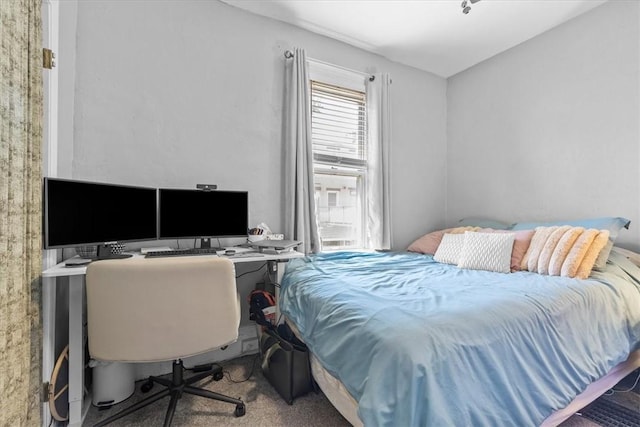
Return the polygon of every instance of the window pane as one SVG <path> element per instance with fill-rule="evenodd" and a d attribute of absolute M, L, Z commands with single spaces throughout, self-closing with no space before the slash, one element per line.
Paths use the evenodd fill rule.
<path fill-rule="evenodd" d="M 364 195 L 362 189 L 363 175 L 367 165 L 365 93 L 311 80 L 311 104 L 312 138 L 314 165 L 315 195 L 319 232 L 323 250 L 358 249 L 363 247 L 363 207 Z"/>
<path fill-rule="evenodd" d="M 334 157 L 338 163 L 341 159 L 350 160 L 366 160 L 365 146 L 366 126 L 365 109 L 365 93 L 329 85 L 312 80 L 311 84 L 312 94 L 312 137 L 314 154 L 317 160 L 318 155 Z"/>
<path fill-rule="evenodd" d="M 335 207 L 339 206 L 337 204 L 338 193 L 334 191 L 331 191 L 327 193 L 328 199 L 328 206 L 331 207 Z"/>
<path fill-rule="evenodd" d="M 318 218 L 319 233 L 322 242 L 323 250 L 353 249 L 362 247 L 361 236 L 361 214 L 362 210 L 360 205 L 361 181 L 360 176 L 345 176 L 317 173 L 314 175 L 316 188 L 315 195 L 315 200 Z"/>

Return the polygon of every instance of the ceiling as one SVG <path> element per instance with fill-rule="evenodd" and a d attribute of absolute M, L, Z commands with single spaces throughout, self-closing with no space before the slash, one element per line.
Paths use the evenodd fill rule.
<path fill-rule="evenodd" d="M 462 14 L 461 0 L 221 0 L 225 3 L 261 15 L 280 20 L 383 56 L 391 60 L 434 73 L 443 77 L 448 77 L 527 40 L 606 2 L 606 0 L 483 0 L 471 5 L 469 14 Z"/>

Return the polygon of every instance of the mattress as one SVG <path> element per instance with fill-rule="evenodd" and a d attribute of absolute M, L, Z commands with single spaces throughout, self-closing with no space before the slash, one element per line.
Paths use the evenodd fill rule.
<path fill-rule="evenodd" d="M 517 379 L 509 379 L 507 387 L 514 383 L 516 394 L 527 390 L 526 385 L 534 390 L 553 397 L 552 401 L 537 401 L 535 396 L 514 396 L 513 389 L 504 391 L 504 384 L 489 392 L 497 402 L 506 399 L 517 408 L 513 415 L 503 407 L 488 407 L 492 399 L 479 398 L 484 407 L 479 409 L 470 406 L 463 410 L 462 416 L 472 418 L 460 418 L 452 421 L 457 424 L 490 425 L 539 425 L 543 422 L 554 426 L 580 407 L 571 402 L 588 402 L 589 397 L 582 396 L 587 385 L 603 377 L 595 386 L 591 386 L 586 391 L 596 395 L 604 390 L 597 387 L 607 387 L 606 383 L 623 377 L 626 372 L 630 372 L 638 363 L 638 356 L 636 352 L 626 363 L 622 363 L 640 343 L 639 319 L 640 313 L 633 312 L 632 307 L 640 308 L 640 293 L 637 287 L 637 279 L 630 279 L 627 270 L 640 277 L 640 272 L 635 266 L 625 265 L 612 267 L 611 271 L 596 280 L 577 282 L 573 279 L 564 279 L 557 284 L 553 278 L 533 278 L 532 273 L 507 275 L 502 276 L 519 276 L 520 281 L 534 280 L 518 292 L 525 293 L 529 304 L 545 316 L 550 317 L 551 321 L 544 324 L 545 332 L 543 341 L 549 341 L 552 334 L 549 329 L 549 323 L 554 328 L 561 328 L 566 332 L 577 326 L 558 323 L 556 315 L 561 314 L 560 318 L 576 316 L 564 311 L 567 306 L 584 303 L 592 310 L 589 316 L 598 318 L 598 324 L 606 318 L 615 318 L 617 323 L 594 330 L 590 329 L 583 324 L 578 326 L 592 335 L 602 333 L 611 337 L 600 337 L 584 340 L 577 339 L 583 334 L 576 333 L 569 337 L 570 345 L 581 350 L 577 351 L 561 347 L 548 347 L 546 342 L 541 343 L 534 340 L 532 349 L 544 349 L 532 359 L 529 354 L 516 354 L 516 358 L 524 358 L 515 365 L 510 356 L 501 363 L 505 365 L 504 373 L 495 369 L 497 360 L 489 360 L 486 365 L 482 359 L 496 352 L 500 353 L 511 350 L 495 346 L 488 352 L 472 353 L 464 354 L 463 360 L 473 360 L 479 364 L 474 367 L 496 374 L 499 382 L 500 376 L 506 372 L 519 372 L 524 378 L 533 377 L 536 382 L 524 382 L 525 386 L 518 383 Z M 358 325 L 358 333 L 365 336 L 371 332 L 361 330 L 363 325 L 379 318 L 370 314 L 372 301 L 362 301 L 363 295 L 353 289 L 361 287 L 381 288 L 385 297 L 379 302 L 383 305 L 393 306 L 388 302 L 398 298 L 397 293 L 410 295 L 409 300 L 401 303 L 409 306 L 415 303 L 415 288 L 421 285 L 416 285 L 424 271 L 435 268 L 432 273 L 444 280 L 439 284 L 456 282 L 450 278 L 462 274 L 458 271 L 446 271 L 439 265 L 434 267 L 428 257 L 416 255 L 395 255 L 382 261 L 378 259 L 377 263 L 382 262 L 383 268 L 391 277 L 382 277 L 367 275 L 373 267 L 363 262 L 362 255 L 332 255 L 327 264 L 326 256 L 310 270 L 303 263 L 297 266 L 289 265 L 283 281 L 283 289 L 280 293 L 280 307 L 291 323 L 297 327 L 300 336 L 309 346 L 313 354 L 312 365 L 316 377 L 321 387 L 330 400 L 350 422 L 356 425 L 364 418 L 365 424 L 390 425 L 399 423 L 406 425 L 441 424 L 437 417 L 449 417 L 455 410 L 445 405 L 436 409 L 435 414 L 423 412 L 423 407 L 429 407 L 429 399 L 449 398 L 458 405 L 464 397 L 464 392 L 460 397 L 454 394 L 460 391 L 454 388 L 446 389 L 446 393 L 438 395 L 445 381 L 437 377 L 437 372 L 442 371 L 452 379 L 452 371 L 447 371 L 447 366 L 443 365 L 436 369 L 432 366 L 425 367 L 429 361 L 419 360 L 413 366 L 414 357 L 407 359 L 402 351 L 387 359 L 401 358 L 403 369 L 390 365 L 384 367 L 382 371 L 377 367 L 376 375 L 381 377 L 384 391 L 384 396 L 374 396 L 373 401 L 404 392 L 404 390 L 397 388 L 393 378 L 405 375 L 409 378 L 414 378 L 413 382 L 409 381 L 409 386 L 417 390 L 425 385 L 419 378 L 422 372 L 424 377 L 431 376 L 435 378 L 433 384 L 437 384 L 437 388 L 426 386 L 429 392 L 427 397 L 419 392 L 414 395 L 408 393 L 406 401 L 400 402 L 398 408 L 394 407 L 397 402 L 388 403 L 382 400 L 383 413 L 372 413 L 370 409 L 363 412 L 362 404 L 365 387 L 358 388 L 359 383 L 348 376 L 359 367 L 350 366 L 346 375 L 332 359 L 332 354 L 318 341 L 318 337 L 327 338 L 326 331 L 331 329 L 335 331 L 342 327 L 349 329 L 349 325 L 358 315 L 342 307 L 334 306 L 324 298 L 337 295 L 342 299 L 354 292 L 358 295 L 355 299 L 358 310 L 365 312 L 366 321 Z M 342 334 L 328 346 L 338 350 L 337 355 L 349 350 L 349 341 L 357 341 L 359 338 Z M 445 354 L 444 349 L 450 345 L 443 341 L 434 333 L 420 336 L 435 345 L 439 352 Z M 338 278 L 335 274 L 341 267 L 330 262 L 339 261 L 344 265 L 344 260 L 338 258 L 348 256 L 347 264 L 351 263 L 353 268 Z M 432 299 L 439 301 L 452 297 L 446 292 L 434 291 L 438 286 L 427 288 Z M 454 335 L 460 333 L 460 327 L 451 329 L 451 319 L 445 320 L 440 319 L 426 328 L 436 325 L 440 327 L 444 324 Z M 495 326 L 506 321 L 500 318 L 496 312 L 484 306 L 483 317 L 496 318 Z M 596 342 L 609 341 L 608 344 L 619 349 L 613 354 L 604 354 L 602 348 L 609 345 L 594 347 Z M 585 345 L 591 346 L 592 353 L 596 353 L 597 363 L 591 358 L 577 357 L 584 352 Z M 499 283 L 504 277 L 491 285 L 497 288 L 504 286 L 510 292 L 519 285 L 510 283 L 507 285 Z M 385 359 L 384 355 L 375 354 L 375 344 L 364 351 L 375 356 L 376 360 Z M 547 365 L 529 367 L 533 359 L 547 359 Z M 561 304 L 556 297 L 549 299 L 547 294 L 562 290 Z M 409 332 L 404 336 L 418 336 L 409 323 L 404 323 Z M 468 323 L 473 314 L 454 318 Z M 599 299 L 612 299 L 602 306 L 594 306 Z M 366 277 L 365 286 L 360 282 L 353 284 L 352 279 Z M 322 298 L 315 300 L 316 295 L 309 300 L 304 293 L 319 294 Z M 389 289 L 384 284 L 393 279 L 393 292 L 389 293 Z M 459 376 L 464 376 L 466 366 L 455 370 Z M 481 376 L 483 384 L 494 386 L 489 379 Z M 301 287 L 305 290 L 298 294 L 291 290 L 296 287 Z M 564 291 L 568 287 L 572 296 L 568 301 Z M 328 328 L 323 328 L 323 320 L 332 320 Z M 363 359 L 356 365 L 370 365 L 370 361 Z M 365 256 L 365 261 L 370 261 L 381 255 Z M 482 297 L 472 296 L 481 305 L 485 302 Z M 419 274 L 409 266 L 417 262 Z M 399 408 L 403 411 L 398 417 L 392 412 Z M 413 418 L 403 418 L 407 410 L 411 413 Z M 463 299 L 458 288 L 456 301 Z M 331 315 L 327 316 L 322 307 L 330 309 Z M 543 289 L 541 296 L 531 289 Z M 560 311 L 554 312 L 559 307 L 541 307 L 545 304 L 548 306 L 559 305 Z M 332 289 L 331 281 L 338 284 L 338 289 Z M 385 371 L 388 369 L 392 376 L 385 378 Z M 584 324 L 585 317 L 577 316 L 578 320 Z M 585 359 L 574 364 L 571 359 Z M 297 313 L 295 306 L 305 307 Z M 506 323 L 518 323 L 511 319 L 507 319 Z M 421 352 L 428 347 L 421 343 Z M 463 277 L 463 282 L 468 282 L 470 277 Z M 454 303 L 453 308 L 460 308 L 460 304 Z M 510 334 L 515 333 L 515 329 L 506 331 Z M 369 409 L 372 397 L 368 395 Z M 325 278 L 318 283 L 313 279 Z M 445 359 L 449 357 L 455 360 L 455 356 L 446 355 Z M 397 331 L 393 333 L 402 335 L 403 331 Z M 419 324 L 419 328 L 425 328 L 425 324 Z M 478 385 L 470 383 L 470 389 Z M 368 345 L 358 341 L 357 345 Z M 560 408 L 565 408 L 568 412 L 562 412 Z M 588 294 L 593 291 L 597 297 Z M 623 265 L 625 260 L 617 260 Z M 619 282 L 612 286 L 610 282 Z M 419 304 L 423 312 L 425 307 Z M 420 321 L 413 318 L 415 324 Z M 431 355 L 431 360 L 438 359 Z M 344 356 L 341 360 L 348 361 Z M 496 276 L 490 276 L 494 281 Z M 633 317 L 626 319 L 625 315 Z M 503 336 L 501 331 L 497 336 Z M 434 341 L 434 335 L 439 339 Z M 596 367 L 589 367 L 585 365 L 593 365 Z M 604 376 L 610 371 L 610 376 Z M 394 344 L 400 343 L 395 339 Z M 554 353 L 568 353 L 563 355 Z M 536 286 L 528 289 L 527 286 Z M 525 324 L 532 323 L 527 320 Z M 346 344 L 340 348 L 341 343 Z M 327 281 L 327 276 L 332 279 Z M 518 307 L 518 312 L 523 307 Z M 410 347 L 409 354 L 413 351 Z M 622 328 L 623 322 L 627 322 Z M 408 369 L 406 373 L 401 372 Z M 465 409 L 468 413 L 464 414 Z"/>

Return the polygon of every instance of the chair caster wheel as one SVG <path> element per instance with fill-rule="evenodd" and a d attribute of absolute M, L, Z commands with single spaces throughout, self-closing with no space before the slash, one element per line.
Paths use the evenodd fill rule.
<path fill-rule="evenodd" d="M 236 406 L 234 414 L 236 417 L 240 417 L 245 415 L 246 411 L 245 405 L 244 404 L 240 404 Z"/>
<path fill-rule="evenodd" d="M 215 381 L 219 381 L 223 379 L 224 375 L 223 372 L 219 371 L 221 372 L 216 372 L 213 374 L 213 378 Z"/>
<path fill-rule="evenodd" d="M 140 388 L 141 392 L 143 393 L 147 393 L 152 389 L 154 384 L 153 383 L 152 381 L 146 381 Z"/>

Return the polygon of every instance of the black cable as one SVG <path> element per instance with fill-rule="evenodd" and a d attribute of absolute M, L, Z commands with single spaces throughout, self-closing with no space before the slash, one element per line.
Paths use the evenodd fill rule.
<path fill-rule="evenodd" d="M 233 383 L 242 383 L 248 381 L 252 376 L 255 369 L 255 364 L 256 360 L 258 360 L 260 356 L 259 352 L 254 358 L 251 364 L 251 369 L 248 375 L 245 379 L 240 380 L 236 380 L 232 379 L 229 371 L 223 370 L 223 374 L 226 374 L 228 379 Z"/>
<path fill-rule="evenodd" d="M 618 389 L 612 388 L 611 390 L 615 393 L 624 393 L 633 391 L 636 387 L 640 381 L 640 372 L 639 372 L 636 378 L 634 383 L 630 388 L 622 390 L 623 389 Z"/>
<path fill-rule="evenodd" d="M 271 268 L 268 268 L 263 275 L 263 280 L 265 284 L 267 284 L 272 285 L 276 287 L 280 287 L 280 284 L 276 281 L 277 279 L 277 268 L 275 272 L 271 271 Z M 272 262 L 277 262 L 275 261 L 268 261 L 267 264 L 268 265 Z"/>
<path fill-rule="evenodd" d="M 192 371 L 194 372 L 207 370 L 215 368 L 214 367 L 214 366 L 219 368 L 222 369 L 222 365 L 219 364 L 219 363 L 213 362 L 212 363 L 200 365 L 198 365 L 191 367 L 186 367 L 182 366 L 185 371 Z M 202 368 L 206 366 L 206 369 Z M 211 365 L 210 369 L 208 364 L 209 365 Z"/>
<path fill-rule="evenodd" d="M 264 284 L 270 284 L 271 282 L 271 278 L 268 269 L 263 273 L 262 278 L 262 280 Z M 267 264 L 268 266 L 268 263 Z"/>
<path fill-rule="evenodd" d="M 237 279 L 245 275 L 257 272 L 266 267 L 267 265 L 266 261 L 264 264 L 263 264 L 258 268 L 254 270 L 246 272 L 236 276 L 236 280 Z"/>
<path fill-rule="evenodd" d="M 251 363 L 251 369 L 247 377 L 241 380 L 234 380 L 231 376 L 230 371 L 224 369 L 226 366 L 219 363 L 214 362 L 210 364 L 200 365 L 194 366 L 189 368 L 183 367 L 184 371 L 193 371 L 198 372 L 203 366 L 211 365 L 211 369 L 214 369 L 214 367 L 221 369 L 222 373 L 226 375 L 229 380 L 233 383 L 242 383 L 248 381 L 253 375 L 255 368 L 255 364 L 256 360 L 261 356 L 258 352 Z"/>

